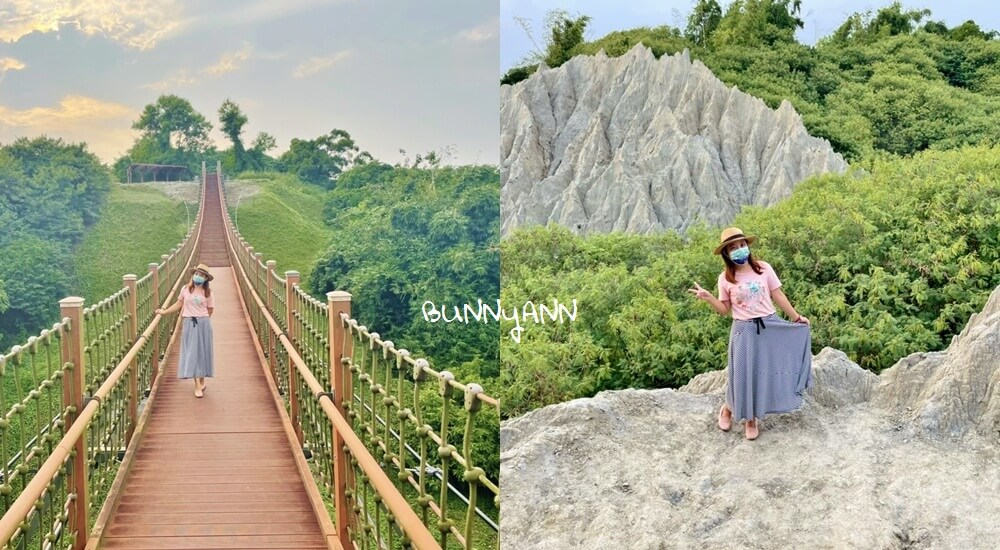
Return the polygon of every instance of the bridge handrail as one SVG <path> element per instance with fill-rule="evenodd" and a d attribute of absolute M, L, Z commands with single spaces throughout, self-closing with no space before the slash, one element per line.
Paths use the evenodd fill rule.
<path fill-rule="evenodd" d="M 0 375 L 7 358 L 17 359 L 26 348 L 33 353 L 38 343 L 59 336 L 62 367 L 25 398 L 38 400 L 38 394 L 61 379 L 64 393 L 61 414 L 45 428 L 66 426 L 63 434 L 34 474 L 0 518 L 0 542 L 6 547 L 19 533 L 25 535 L 36 513 L 53 507 L 51 493 L 56 480 L 67 477 L 61 488 L 64 502 L 59 502 L 58 515 L 49 516 L 50 524 L 40 526 L 52 530 L 44 536 L 52 544 L 68 532 L 74 549 L 84 548 L 89 535 L 90 517 L 90 484 L 106 481 L 112 469 L 118 470 L 114 462 L 94 480 L 88 473 L 87 464 L 92 461 L 91 453 L 108 452 L 113 444 L 127 447 L 137 420 L 138 380 L 144 373 L 129 377 L 130 388 L 123 389 L 118 386 L 125 374 L 140 370 L 137 358 L 151 340 L 155 352 L 161 335 L 169 336 L 175 327 L 160 327 L 162 315 L 154 315 L 138 335 L 137 290 L 139 281 L 152 295 L 143 298 L 143 302 L 159 301 L 161 283 L 175 282 L 160 304 L 169 303 L 182 284 L 184 268 L 190 266 L 198 251 L 205 190 L 204 180 L 201 191 L 201 204 L 196 222 L 178 247 L 161 256 L 162 264 L 149 263 L 150 272 L 141 279 L 126 274 L 122 289 L 84 309 L 82 298 L 71 297 L 60 301 L 65 316 L 50 329 L 43 330 L 40 338 L 31 337 L 26 347 L 15 346 L 9 355 L 0 355 Z M 84 357 L 89 357 L 94 348 L 112 360 L 118 357 L 103 342 L 114 337 L 118 338 L 118 345 L 131 339 L 131 344 L 93 393 L 86 396 L 88 362 Z M 120 413 L 101 425 L 100 412 L 109 398 L 123 400 L 127 391 L 129 403 L 124 406 L 116 402 L 119 409 L 128 409 L 124 415 L 116 408 L 110 414 Z M 84 341 L 90 328 L 86 318 L 101 316 L 108 326 L 90 341 Z M 112 320 L 112 308 L 122 308 L 122 301 L 128 301 L 128 310 Z M 89 431 L 98 434 L 97 448 L 85 441 Z M 152 358 L 150 369 L 155 371 L 159 358 Z M 101 515 L 107 514 L 109 502 L 103 502 Z M 49 432 L 44 435 L 53 442 L 57 434 Z M 176 259 L 186 254 L 187 258 L 183 266 Z M 9 479 L 3 482 L 9 490 Z M 37 445 L 31 452 L 42 449 Z"/>
<path fill-rule="evenodd" d="M 282 346 L 298 372 L 322 408 L 326 416 L 340 435 L 363 471 L 370 477 L 369 481 L 383 498 L 387 508 L 399 521 L 402 528 L 411 542 L 417 550 L 440 548 L 420 519 L 395 488 L 385 473 L 360 439 L 356 436 L 348 423 L 337 409 L 330 395 L 313 375 L 301 357 L 251 285 L 248 290 L 256 305 L 263 315 L 265 321 Z M 241 276 L 249 283 L 249 279 L 241 263 L 237 262 Z M 229 242 L 231 249 L 235 255 L 235 250 Z"/>
<path fill-rule="evenodd" d="M 275 261 L 266 261 L 239 233 L 227 215 L 225 221 L 234 264 L 239 264 L 254 295 L 260 298 L 262 308 L 281 330 L 275 335 L 287 337 L 299 360 L 303 360 L 318 383 L 334 394 L 334 404 L 358 434 L 364 433 L 374 442 L 367 448 L 392 466 L 401 484 L 412 487 L 424 512 L 424 525 L 434 525 L 441 533 L 440 544 L 444 545 L 449 534 L 465 548 L 472 548 L 473 515 L 477 516 L 498 535 L 498 524 L 477 506 L 476 486 L 480 485 L 492 494 L 494 504 L 499 508 L 499 486 L 472 462 L 473 419 L 483 404 L 492 409 L 499 423 L 499 401 L 485 393 L 478 384 L 462 384 L 450 372 L 433 370 L 426 359 L 411 357 L 407 350 L 399 349 L 349 316 L 350 295 L 346 293 L 346 317 L 336 312 L 344 339 L 335 343 L 331 307 L 305 292 L 298 284 L 299 273 L 288 271 L 285 279 L 277 275 Z M 269 329 L 259 336 L 277 386 L 288 399 L 287 409 L 294 425 L 302 409 L 296 401 L 294 382 L 282 363 L 281 348 Z M 421 416 L 420 383 L 435 379 L 443 386 L 439 393 L 442 431 L 436 430 Z M 366 369 L 366 356 L 356 357 L 350 351 L 377 346 L 384 357 L 393 356 L 399 377 L 395 392 L 387 389 L 394 380 Z M 448 490 L 466 503 L 464 529 L 458 529 L 447 510 Z M 453 421 L 457 426 L 464 414 L 465 431 L 460 450 L 447 442 L 447 425 Z M 448 462 L 459 465 L 458 477 L 468 483 L 469 499 L 450 483 Z M 427 475 L 440 481 L 440 496 L 437 502 L 425 490 Z M 403 404 L 403 372 L 413 391 L 413 411 Z M 351 384 L 355 381 L 371 389 L 370 406 L 361 391 L 354 397 Z M 465 406 L 450 407 L 450 397 L 456 390 L 466 397 Z M 403 437 L 404 417 L 407 434 L 420 437 L 419 443 L 408 444 Z M 320 480 L 330 486 L 329 472 L 319 472 Z M 435 526 L 427 517 L 428 510 L 437 516 Z M 363 345 L 353 346 L 351 340 L 355 334 Z M 440 460 L 441 468 L 435 468 L 428 459 Z M 376 398 L 380 401 L 379 410 L 373 408 Z M 434 443 L 435 449 L 427 449 L 426 442 Z M 352 382 L 352 373 L 358 373 L 358 379 Z M 417 460 L 404 458 L 405 452 Z M 383 409 L 380 403 L 390 401 Z"/>

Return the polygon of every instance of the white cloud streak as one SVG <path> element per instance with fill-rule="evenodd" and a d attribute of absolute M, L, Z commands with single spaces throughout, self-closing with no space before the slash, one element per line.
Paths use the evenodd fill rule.
<path fill-rule="evenodd" d="M 238 70 L 243 63 L 249 59 L 252 50 L 249 44 L 245 44 L 241 50 L 234 52 L 230 52 L 223 54 L 222 58 L 215 64 L 205 68 L 201 72 L 217 76 Z"/>
<path fill-rule="evenodd" d="M 351 51 L 347 50 L 324 56 L 317 56 L 307 59 L 298 65 L 293 71 L 292 75 L 296 78 L 301 78 L 315 74 L 328 69 L 352 56 Z"/>
<path fill-rule="evenodd" d="M 23 70 L 26 66 L 26 64 L 14 58 L 8 57 L 0 57 L 0 82 L 2 82 L 7 72 L 15 70 Z"/>
<path fill-rule="evenodd" d="M 487 22 L 477 26 L 459 31 L 453 38 L 453 40 L 475 43 L 483 42 L 498 39 L 500 30 L 500 19 L 497 17 Z"/>

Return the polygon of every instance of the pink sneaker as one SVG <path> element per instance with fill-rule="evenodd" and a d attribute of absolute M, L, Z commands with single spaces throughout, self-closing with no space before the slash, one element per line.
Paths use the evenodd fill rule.
<path fill-rule="evenodd" d="M 745 436 L 747 440 L 754 440 L 759 436 L 759 431 L 756 418 L 754 420 L 746 422 L 745 429 Z"/>

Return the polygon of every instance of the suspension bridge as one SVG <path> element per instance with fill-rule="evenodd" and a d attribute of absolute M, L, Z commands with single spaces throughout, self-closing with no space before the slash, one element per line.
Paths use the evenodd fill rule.
<path fill-rule="evenodd" d="M 463 381 L 384 339 L 351 316 L 351 294 L 341 291 L 328 292 L 323 302 L 299 288 L 297 271 L 280 272 L 238 234 L 226 211 L 224 179 L 218 162 L 214 174 L 202 167 L 200 207 L 194 225 L 181 244 L 148 266 L 148 274 L 124 276 L 122 290 L 90 306 L 77 296 L 60 300 L 61 321 L 0 356 L 0 505 L 0 542 L 3 548 L 159 548 L 498 549 L 499 486 L 483 470 L 473 444 L 480 433 L 496 433 L 500 404 L 477 384 Z M 159 315 L 154 312 L 173 303 L 197 263 L 205 263 L 213 273 L 215 372 L 201 399 L 195 399 L 191 382 L 176 379 L 181 324 L 177 313 Z"/>

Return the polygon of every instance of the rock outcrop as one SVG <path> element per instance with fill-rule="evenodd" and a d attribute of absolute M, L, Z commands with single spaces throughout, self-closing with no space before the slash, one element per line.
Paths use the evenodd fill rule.
<path fill-rule="evenodd" d="M 775 112 L 762 101 L 722 83 L 701 62 L 690 60 L 687 51 L 657 60 L 649 49 L 639 44 L 623 57 L 609 58 L 603 54 L 575 57 L 557 69 L 542 68 L 523 83 L 501 86 L 501 184 L 502 234 L 508 234 L 514 227 L 555 222 L 579 233 L 619 231 L 650 233 L 670 228 L 683 230 L 699 218 L 716 227 L 730 222 L 744 204 L 768 206 L 788 196 L 795 184 L 812 175 L 829 172 L 844 173 L 848 164 L 823 140 L 809 136 L 794 108 L 785 100 Z"/>
<path fill-rule="evenodd" d="M 501 482 L 505 496 L 500 541 L 503 549 L 627 548 L 633 550 L 685 548 L 995 548 L 1000 536 L 1000 353 L 1000 287 L 945 351 L 910 355 L 877 376 L 858 367 L 840 351 L 827 348 L 813 358 L 814 384 L 799 412 L 766 417 L 758 440 L 746 441 L 738 424 L 729 434 L 717 430 L 716 416 L 726 384 L 723 370 L 698 376 L 682 389 L 612 391 L 540 409 L 501 425 Z"/>

